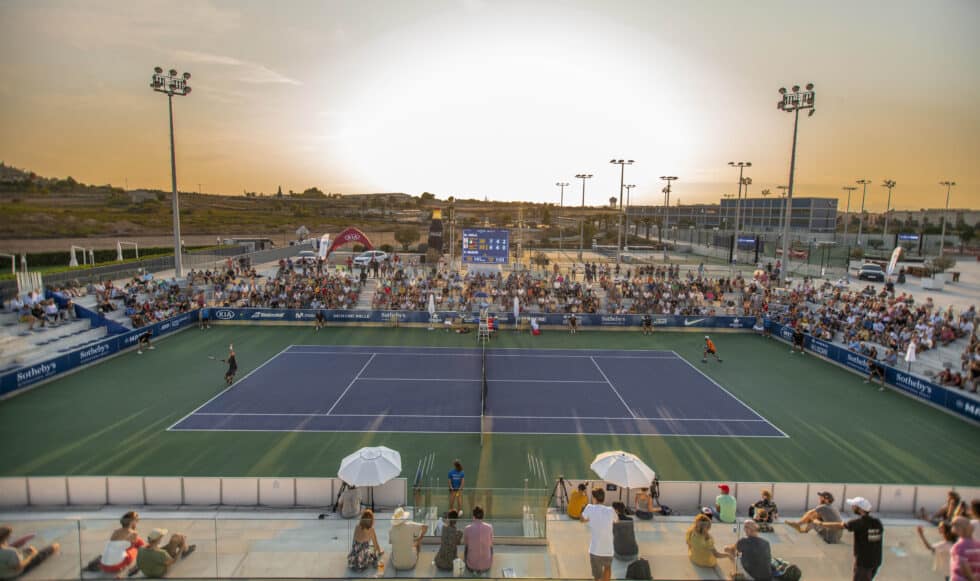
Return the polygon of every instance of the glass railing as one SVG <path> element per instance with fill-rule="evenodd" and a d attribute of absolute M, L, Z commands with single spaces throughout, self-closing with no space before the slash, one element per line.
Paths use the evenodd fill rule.
<path fill-rule="evenodd" d="M 174 533 L 183 534 L 196 550 L 186 558 L 179 559 L 166 574 L 168 578 L 220 579 L 229 578 L 337 578 L 378 575 L 378 569 L 372 566 L 360 572 L 349 568 L 348 561 L 359 519 L 344 519 L 331 515 L 321 521 L 311 514 L 308 518 L 280 518 L 280 514 L 270 513 L 268 518 L 256 518 L 254 513 L 243 519 L 227 513 L 219 519 L 182 518 L 169 511 L 164 517 L 145 513 L 136 527 L 143 540 L 155 529 L 164 529 L 166 534 L 161 544 L 165 545 Z M 114 519 L 70 519 L 13 521 L 13 539 L 30 533 L 36 536 L 27 543 L 41 550 L 52 543 L 60 544 L 59 553 L 48 558 L 29 573 L 30 580 L 55 580 L 119 576 L 123 579 L 136 565 L 126 566 L 121 573 L 87 569 L 102 553 L 110 536 L 121 525 Z M 396 572 L 399 577 L 426 578 L 452 575 L 452 571 L 441 571 L 434 563 L 440 547 L 440 531 L 448 523 L 429 514 L 413 513 L 409 521 L 393 521 L 389 512 L 375 517 L 373 528 L 386 565 L 384 576 L 396 576 L 391 555 L 399 550 L 408 551 L 411 556 L 397 559 L 402 564 L 414 562 L 414 566 Z M 494 574 L 521 577 L 541 577 L 546 568 L 547 550 L 540 549 L 529 551 L 527 544 L 544 544 L 544 518 L 537 524 L 531 519 L 487 519 L 494 530 Z M 391 546 L 392 529 L 401 526 L 427 526 L 417 558 L 412 547 L 395 548 Z M 462 532 L 472 521 L 471 517 L 457 520 L 455 527 Z M 456 554 L 464 558 L 466 545 L 460 545 Z"/>
<path fill-rule="evenodd" d="M 514 488 L 473 488 L 465 487 L 462 492 L 462 516 L 465 521 L 469 519 L 473 507 L 478 505 L 482 507 L 488 519 L 496 519 L 519 520 L 526 523 L 523 534 L 510 536 L 541 537 L 545 536 L 545 524 L 550 491 L 546 489 Z M 448 487 L 433 487 L 418 487 L 410 491 L 410 501 L 416 513 L 423 515 L 428 519 L 434 520 L 442 516 L 450 507 L 450 492 Z"/>

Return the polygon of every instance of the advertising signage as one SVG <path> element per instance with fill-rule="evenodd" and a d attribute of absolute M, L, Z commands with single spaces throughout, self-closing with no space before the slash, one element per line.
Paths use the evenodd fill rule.
<path fill-rule="evenodd" d="M 462 235 L 462 263 L 467 264 L 509 264 L 509 230 L 503 229 L 464 229 Z"/>

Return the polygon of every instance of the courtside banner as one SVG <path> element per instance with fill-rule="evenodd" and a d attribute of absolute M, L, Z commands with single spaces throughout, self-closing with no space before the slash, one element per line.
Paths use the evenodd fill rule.
<path fill-rule="evenodd" d="M 966 397 L 952 390 L 893 367 L 882 364 L 885 369 L 885 383 L 902 392 L 935 405 L 956 415 L 980 423 L 980 402 Z M 805 347 L 813 353 L 835 362 L 864 376 L 869 374 L 868 358 L 860 354 L 854 353 L 843 347 L 805 335 Z M 770 330 L 773 335 L 787 342 L 792 342 L 793 328 L 770 322 Z"/>
<path fill-rule="evenodd" d="M 28 387 L 34 384 L 71 371 L 98 361 L 137 345 L 139 336 L 152 329 L 154 339 L 186 327 L 197 321 L 197 312 L 180 314 L 176 317 L 121 334 L 111 336 L 75 349 L 60 356 L 6 373 L 0 376 L 0 396 Z"/>

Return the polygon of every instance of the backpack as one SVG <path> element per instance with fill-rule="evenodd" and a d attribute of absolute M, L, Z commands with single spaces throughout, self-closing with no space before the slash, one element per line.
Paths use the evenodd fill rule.
<path fill-rule="evenodd" d="M 639 558 L 627 567 L 625 578 L 633 580 L 652 580 L 652 574 L 649 563 L 645 558 Z"/>
<path fill-rule="evenodd" d="M 783 581 L 798 581 L 802 578 L 802 573 L 799 567 L 793 564 L 788 563 L 780 559 L 773 559 L 771 563 L 774 578 Z"/>

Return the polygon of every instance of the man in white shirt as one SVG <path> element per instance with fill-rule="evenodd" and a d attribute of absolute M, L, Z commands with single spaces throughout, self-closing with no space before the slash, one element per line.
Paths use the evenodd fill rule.
<path fill-rule="evenodd" d="M 591 534 L 589 550 L 590 562 L 593 578 L 597 581 L 609 581 L 611 574 L 611 565 L 614 553 L 613 534 L 613 524 L 619 519 L 611 507 L 603 505 L 605 497 L 604 490 L 597 488 L 592 491 L 592 503 L 583 510 L 580 521 L 588 524 Z"/>

